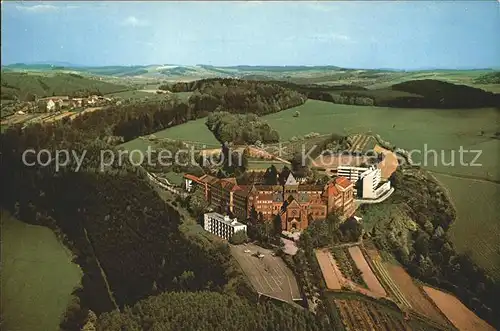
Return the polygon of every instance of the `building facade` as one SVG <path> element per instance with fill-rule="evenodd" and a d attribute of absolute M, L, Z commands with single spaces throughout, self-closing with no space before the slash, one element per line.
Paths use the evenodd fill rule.
<path fill-rule="evenodd" d="M 191 175 L 184 176 L 190 185 L 196 184 L 203 190 L 206 200 L 221 213 L 231 213 L 240 219 L 257 218 L 263 221 L 272 221 L 277 215 L 281 216 L 282 230 L 291 231 L 299 231 L 308 227 L 309 223 L 315 220 L 325 219 L 329 213 L 337 213 L 341 219 L 346 219 L 354 214 L 355 209 L 354 198 L 354 185 L 347 178 L 338 177 L 325 185 L 308 185 L 299 183 L 290 172 L 284 183 L 276 185 L 237 185 L 234 179 L 218 179 L 212 176 L 206 175 L 196 179 Z"/>
<path fill-rule="evenodd" d="M 228 216 L 225 216 L 218 213 L 205 213 L 204 216 L 204 229 L 209 232 L 218 236 L 224 239 L 229 240 L 236 232 L 243 231 L 246 233 L 247 227 L 245 224 L 238 222 L 236 218 L 232 219 Z"/>
<path fill-rule="evenodd" d="M 361 197 L 364 199 L 376 199 L 380 197 L 391 189 L 390 181 L 387 181 L 381 184 L 381 169 L 370 169 L 362 173 L 360 177 L 361 185 L 359 185 L 361 188 Z"/>
<path fill-rule="evenodd" d="M 376 199 L 380 197 L 391 189 L 391 186 L 389 181 L 382 182 L 382 170 L 374 166 L 368 167 L 358 167 L 342 166 L 337 169 L 337 174 L 347 178 L 354 183 L 355 190 L 354 191 L 357 196 L 364 199 Z"/>

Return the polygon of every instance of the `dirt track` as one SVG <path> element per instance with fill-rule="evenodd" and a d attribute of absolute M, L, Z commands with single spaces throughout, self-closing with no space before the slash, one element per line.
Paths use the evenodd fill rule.
<path fill-rule="evenodd" d="M 383 154 L 384 158 L 379 164 L 378 166 L 381 170 L 381 177 L 384 179 L 388 179 L 397 168 L 399 166 L 399 162 L 397 158 L 396 154 L 389 150 L 385 149 L 378 145 L 376 145 L 374 149 L 375 152 Z"/>

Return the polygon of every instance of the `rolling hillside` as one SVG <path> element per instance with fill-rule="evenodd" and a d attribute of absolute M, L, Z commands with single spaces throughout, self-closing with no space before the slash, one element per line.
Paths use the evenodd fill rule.
<path fill-rule="evenodd" d="M 20 100 L 25 101 L 34 95 L 41 97 L 56 95 L 66 95 L 74 93 L 87 91 L 91 93 L 99 93 L 106 94 L 126 90 L 126 86 L 104 82 L 97 79 L 88 78 L 74 74 L 58 74 L 46 75 L 31 73 L 7 72 L 3 72 L 1 76 L 1 100 Z"/>

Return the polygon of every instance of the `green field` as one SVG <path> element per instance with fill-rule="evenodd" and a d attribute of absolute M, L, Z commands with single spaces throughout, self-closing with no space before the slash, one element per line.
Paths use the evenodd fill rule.
<path fill-rule="evenodd" d="M 323 134 L 335 132 L 344 134 L 373 132 L 381 135 L 383 139 L 407 150 L 427 151 L 427 169 L 444 175 L 439 177 L 450 192 L 457 209 L 458 217 L 456 224 L 452 228 L 452 237 L 459 250 L 463 252 L 472 248 L 472 256 L 477 263 L 493 272 L 500 280 L 498 250 L 498 239 L 500 235 L 499 214 L 497 203 L 500 185 L 490 181 L 500 181 L 500 174 L 498 167 L 500 140 L 491 137 L 498 129 L 500 111 L 493 109 L 440 110 L 426 109 L 406 109 L 341 105 L 312 100 L 308 100 L 304 105 L 279 112 L 264 117 L 271 126 L 279 132 L 282 140 L 312 132 Z M 475 158 L 476 152 L 463 153 L 464 165 L 460 165 L 460 157 L 459 150 L 462 145 L 464 150 L 478 150 L 483 151 L 475 164 L 482 166 L 471 166 L 471 161 Z M 414 161 L 422 162 L 426 159 L 415 152 L 413 156 Z M 454 153 L 455 166 L 444 165 L 442 161 L 450 162 Z M 300 111 L 300 117 L 292 117 L 296 110 Z M 470 242 L 477 242 L 478 246 L 471 246 Z M 489 224 L 489 226 L 478 226 L 478 224 Z M 430 150 L 436 150 L 436 155 Z M 445 175 L 456 176 L 451 178 Z"/>
<path fill-rule="evenodd" d="M 72 258 L 71 254 L 57 239 L 53 232 L 45 227 L 25 224 L 15 219 L 6 212 L 1 211 L 2 238 L 2 280 L 1 285 L 2 329 L 12 331 L 38 331 L 57 330 L 62 316 L 70 300 L 72 290 L 79 285 L 82 274 L 78 266 L 71 262 Z"/>
<path fill-rule="evenodd" d="M 266 169 L 272 166 L 273 164 L 278 170 L 278 171 L 282 169 L 285 165 L 289 167 L 291 166 L 289 165 L 279 161 L 267 160 L 249 160 L 248 163 L 248 169 L 249 171 Z"/>
<path fill-rule="evenodd" d="M 206 146 L 205 148 L 216 148 L 220 147 L 220 144 L 209 129 L 205 125 L 206 118 L 200 118 L 192 121 L 160 131 L 153 133 L 155 137 L 160 139 L 165 138 L 183 141 L 188 143 L 193 142 L 199 148 Z M 129 150 L 134 149 L 146 150 L 148 145 L 151 145 L 153 149 L 155 144 L 145 141 L 141 138 L 138 138 L 121 145 L 120 146 Z"/>
<path fill-rule="evenodd" d="M 500 174 L 497 170 L 498 154 L 500 147 L 500 140 L 491 137 L 498 129 L 498 122 L 500 118 L 500 111 L 493 109 L 465 109 L 461 110 L 433 109 L 409 109 L 377 107 L 342 105 L 313 100 L 309 100 L 303 105 L 265 116 L 263 117 L 272 127 L 278 131 L 282 140 L 287 140 L 294 136 L 300 136 L 312 132 L 323 134 L 334 133 L 344 134 L 363 133 L 370 132 L 380 134 L 382 138 L 406 150 L 415 150 L 413 157 L 414 161 L 424 163 L 424 156 L 427 150 L 427 168 L 437 171 L 462 175 L 469 175 L 492 180 L 500 180 Z M 482 163 L 481 167 L 469 166 L 461 166 L 459 152 L 460 145 L 465 150 L 484 150 L 476 163 Z M 463 152 L 464 163 L 470 164 L 477 154 L 473 152 L 468 153 Z M 458 164 L 451 166 L 446 166 L 441 163 L 442 158 L 447 164 L 451 159 L 453 153 Z M 300 113 L 300 117 L 292 117 L 297 109 Z M 436 150 L 437 154 L 430 151 Z M 481 130 L 484 134 L 480 135 Z"/>
<path fill-rule="evenodd" d="M 166 94 L 160 94 L 142 91 L 140 90 L 129 90 L 131 91 L 126 91 L 114 93 L 109 94 L 108 96 L 117 98 L 128 99 L 146 99 L 144 98 L 153 99 L 167 99 L 170 97 Z"/>
<path fill-rule="evenodd" d="M 451 197 L 457 210 L 457 217 L 456 222 L 452 227 L 450 233 L 452 239 L 458 251 L 470 254 L 477 263 L 488 271 L 496 279 L 500 280 L 500 247 L 499 243 L 500 233 L 500 206 L 497 201 L 500 194 L 500 184 L 485 182 L 474 180 L 453 177 L 448 175 L 441 175 L 439 174 L 434 176 L 445 186 Z"/>

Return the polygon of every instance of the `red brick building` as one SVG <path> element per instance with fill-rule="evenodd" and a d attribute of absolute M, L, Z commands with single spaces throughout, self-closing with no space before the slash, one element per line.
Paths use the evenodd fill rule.
<path fill-rule="evenodd" d="M 209 203 L 223 212 L 232 212 L 238 219 L 248 219 L 254 211 L 266 221 L 272 220 L 277 215 L 281 215 L 282 229 L 287 231 L 304 230 L 311 221 L 323 219 L 331 212 L 338 212 L 344 220 L 353 215 L 355 210 L 353 190 L 353 185 L 346 177 L 338 177 L 325 185 L 311 185 L 299 184 L 291 173 L 282 185 L 237 185 L 235 179 L 220 179 L 207 175 L 197 178 L 191 175 L 185 175 L 186 183 L 198 185 L 202 188 Z"/>

